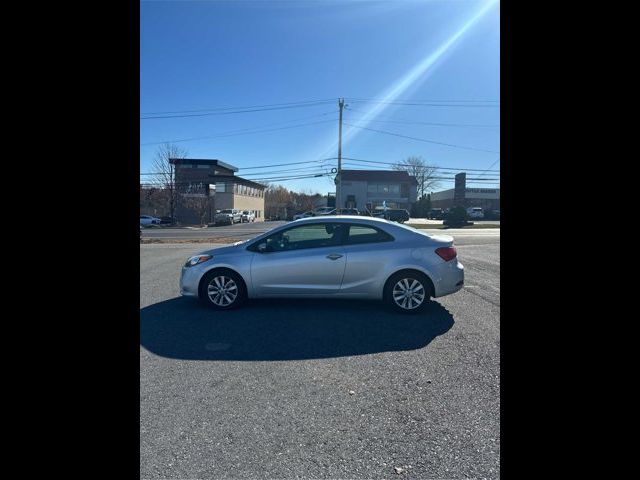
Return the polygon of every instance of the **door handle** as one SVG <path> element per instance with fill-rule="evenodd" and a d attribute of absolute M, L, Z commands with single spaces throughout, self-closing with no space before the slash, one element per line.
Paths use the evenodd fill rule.
<path fill-rule="evenodd" d="M 327 255 L 326 259 L 327 258 L 332 260 L 336 260 L 342 257 L 343 255 L 334 253 L 334 254 Z"/>

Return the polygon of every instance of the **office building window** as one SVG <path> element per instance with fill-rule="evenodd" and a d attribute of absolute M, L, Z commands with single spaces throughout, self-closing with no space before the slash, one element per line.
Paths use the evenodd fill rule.
<path fill-rule="evenodd" d="M 367 185 L 367 189 L 368 193 L 396 194 L 400 193 L 400 184 L 383 184 L 371 183 Z"/>

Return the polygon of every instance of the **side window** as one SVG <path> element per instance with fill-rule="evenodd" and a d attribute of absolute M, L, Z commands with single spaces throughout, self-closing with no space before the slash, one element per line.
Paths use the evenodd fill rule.
<path fill-rule="evenodd" d="M 346 243 L 351 244 L 374 243 L 391 241 L 395 240 L 392 236 L 384 232 L 373 227 L 362 225 L 350 225 L 348 238 Z"/>
<path fill-rule="evenodd" d="M 304 225 L 279 232 L 271 236 L 266 239 L 267 251 L 284 251 L 332 246 L 341 244 L 342 236 L 346 226 L 342 224 L 332 223 L 324 223 L 320 224 L 312 224 Z"/>

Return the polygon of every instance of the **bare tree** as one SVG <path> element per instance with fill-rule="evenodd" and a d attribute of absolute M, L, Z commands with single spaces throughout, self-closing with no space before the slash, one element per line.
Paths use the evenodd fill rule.
<path fill-rule="evenodd" d="M 292 193 L 284 187 L 280 185 L 276 185 L 270 184 L 265 191 L 265 211 L 267 218 L 276 215 L 280 216 L 280 212 L 282 212 L 282 216 L 286 218 L 288 215 L 287 208 L 292 208 L 293 204 L 293 200 Z"/>
<path fill-rule="evenodd" d="M 169 198 L 168 194 L 168 190 L 154 187 L 140 187 L 140 214 L 146 214 L 156 216 L 164 216 L 168 215 Z"/>
<path fill-rule="evenodd" d="M 436 177 L 438 167 L 434 165 L 429 165 L 420 157 L 412 156 L 404 160 L 393 165 L 393 170 L 407 171 L 409 175 L 414 176 L 418 182 L 417 189 L 418 199 L 428 192 L 439 186 L 440 182 Z"/>
<path fill-rule="evenodd" d="M 187 209 L 194 211 L 198 218 L 200 225 L 204 225 L 206 223 L 206 219 L 211 207 L 210 198 L 203 196 L 186 196 L 182 201 Z"/>
<path fill-rule="evenodd" d="M 314 210 L 319 202 L 322 196 L 320 194 L 309 189 L 304 189 L 299 192 L 291 192 L 294 200 L 294 206 L 299 209 L 303 211 L 307 211 Z"/>
<path fill-rule="evenodd" d="M 175 180 L 175 166 L 170 161 L 170 159 L 179 158 L 186 158 L 187 154 L 187 150 L 170 143 L 166 143 L 158 147 L 152 165 L 152 182 L 160 188 L 165 189 L 168 193 L 167 197 L 169 205 L 170 218 L 174 218 L 178 199 L 178 191 Z"/>

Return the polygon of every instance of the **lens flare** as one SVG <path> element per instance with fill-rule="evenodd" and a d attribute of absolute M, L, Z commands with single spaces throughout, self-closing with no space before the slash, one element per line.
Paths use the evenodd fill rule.
<path fill-rule="evenodd" d="M 398 81 L 377 97 L 381 103 L 376 104 L 365 112 L 358 122 L 360 126 L 366 127 L 373 120 L 390 106 L 387 102 L 393 102 L 411 87 L 418 85 L 420 81 L 424 81 L 433 71 L 433 67 L 443 56 L 448 51 L 494 6 L 500 1 L 498 0 L 489 0 L 483 4 L 481 8 L 442 44 L 435 50 L 413 67 L 401 78 Z M 343 136 L 343 147 L 363 130 L 350 127 Z M 337 150 L 337 141 L 334 141 L 332 146 L 324 152 L 323 157 Z"/>

